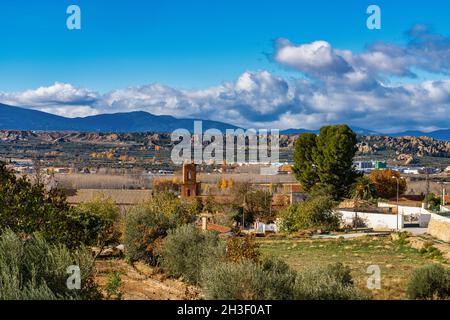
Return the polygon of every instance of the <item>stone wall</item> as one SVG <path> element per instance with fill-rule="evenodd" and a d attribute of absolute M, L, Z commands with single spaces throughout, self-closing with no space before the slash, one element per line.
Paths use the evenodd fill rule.
<path fill-rule="evenodd" d="M 431 214 L 431 219 L 429 223 L 427 233 L 433 236 L 434 237 L 446 242 L 450 242 L 450 218 L 445 217 L 434 214 Z"/>

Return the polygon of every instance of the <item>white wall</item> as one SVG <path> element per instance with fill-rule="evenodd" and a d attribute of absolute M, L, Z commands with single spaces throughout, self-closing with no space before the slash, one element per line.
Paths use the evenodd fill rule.
<path fill-rule="evenodd" d="M 429 226 L 428 225 L 431 219 L 432 215 L 430 214 L 421 214 L 419 218 L 419 224 L 421 228 L 425 228 Z"/>
<path fill-rule="evenodd" d="M 399 205 L 398 207 L 399 211 L 399 215 L 402 217 L 408 215 L 419 215 L 419 223 L 420 227 L 426 228 L 431 218 L 431 212 L 430 212 L 422 207 L 406 206 Z M 384 208 L 397 208 L 396 204 L 389 203 L 379 202 L 377 207 Z"/>
<path fill-rule="evenodd" d="M 398 228 L 403 228 L 403 220 L 401 215 L 392 214 L 374 213 L 360 212 L 356 212 L 349 210 L 339 210 L 339 209 L 335 211 L 342 215 L 342 219 L 345 225 L 353 225 L 353 219 L 357 216 L 362 219 L 367 227 L 376 230 L 396 230 L 398 225 Z"/>

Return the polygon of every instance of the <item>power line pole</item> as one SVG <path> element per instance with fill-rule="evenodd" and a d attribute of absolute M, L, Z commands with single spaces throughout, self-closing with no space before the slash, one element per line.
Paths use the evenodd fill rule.
<path fill-rule="evenodd" d="M 426 174 L 426 190 L 425 205 L 427 210 L 429 207 L 428 195 L 430 194 L 430 190 L 429 173 L 427 169 Z"/>

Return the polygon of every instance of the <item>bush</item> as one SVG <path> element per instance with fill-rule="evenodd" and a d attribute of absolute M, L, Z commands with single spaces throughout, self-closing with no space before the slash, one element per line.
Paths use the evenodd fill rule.
<path fill-rule="evenodd" d="M 130 261 L 134 261 L 143 260 L 153 265 L 157 263 L 157 258 L 154 252 L 154 242 L 167 234 L 167 231 L 171 228 L 175 227 L 174 223 L 166 216 L 162 213 L 158 213 L 148 212 L 145 207 L 139 206 L 132 210 L 128 215 L 125 222 L 125 232 L 124 239 L 126 251 L 126 254 Z"/>
<path fill-rule="evenodd" d="M 195 217 L 195 211 L 192 205 L 186 204 L 172 194 L 166 193 L 159 193 L 148 203 L 139 205 L 130 210 L 125 220 L 125 231 L 124 240 L 126 248 L 127 257 L 132 261 L 143 260 L 153 265 L 157 264 L 157 248 L 162 240 L 167 234 L 168 230 L 187 223 L 192 222 Z"/>
<path fill-rule="evenodd" d="M 164 240 L 159 253 L 160 258 L 159 260 L 161 268 L 167 273 L 172 276 L 178 277 L 182 277 L 191 283 L 196 284 L 200 283 L 200 277 L 202 268 L 208 265 L 210 261 L 218 262 L 223 257 L 225 252 L 224 247 L 215 233 L 209 232 L 203 232 L 193 224 L 184 225 L 170 232 Z"/>
<path fill-rule="evenodd" d="M 105 219 L 100 216 L 93 216 L 87 212 L 81 211 L 71 207 L 67 202 L 64 194 L 59 189 L 51 189 L 48 192 L 42 184 L 33 183 L 25 177 L 21 177 L 17 178 L 13 173 L 6 169 L 5 165 L 0 162 L 0 229 L 10 229 L 14 232 L 22 234 L 32 235 L 33 233 L 38 232 L 48 241 L 52 243 L 62 243 L 70 248 L 74 248 L 84 244 L 92 244 L 92 239 L 96 239 L 100 230 L 105 223 Z"/>
<path fill-rule="evenodd" d="M 89 249 L 82 248 L 72 252 L 62 245 L 54 245 L 50 244 L 40 236 L 30 237 L 25 241 L 10 230 L 5 230 L 0 237 L 0 300 L 23 300 L 34 299 L 43 300 L 66 299 L 97 299 L 101 297 L 93 279 L 94 275 L 93 259 Z M 70 275 L 66 271 L 71 264 L 80 267 L 81 279 L 81 290 L 69 290 L 66 283 Z"/>
<path fill-rule="evenodd" d="M 243 260 L 237 263 L 229 262 L 215 265 L 212 269 L 203 269 L 202 285 L 206 299 L 267 300 L 292 300 L 296 299 L 307 300 L 329 300 L 344 299 L 348 300 L 363 299 L 369 298 L 353 286 L 349 270 L 341 265 L 334 265 L 322 269 L 308 270 L 298 274 L 289 268 L 284 262 L 269 259 L 259 263 L 254 263 L 248 260 Z"/>
<path fill-rule="evenodd" d="M 86 244 L 100 246 L 98 247 L 103 247 L 109 244 L 116 244 L 119 240 L 120 232 L 117 225 L 118 223 L 120 211 L 118 207 L 113 202 L 111 198 L 105 198 L 101 196 L 96 196 L 95 198 L 88 202 L 83 203 L 78 206 L 76 214 L 74 215 L 83 227 L 84 232 L 82 236 L 83 238 L 81 241 Z"/>
<path fill-rule="evenodd" d="M 332 230 L 338 228 L 340 223 L 340 218 L 332 210 L 334 203 L 333 199 L 329 196 L 320 195 L 318 196 L 312 197 L 301 203 L 292 205 L 281 213 L 281 217 L 282 221 L 281 228 L 284 231 L 292 233 L 301 230 L 316 228 L 319 228 L 327 230 Z"/>
<path fill-rule="evenodd" d="M 106 294 L 107 294 L 106 298 L 109 299 L 122 300 L 123 296 L 123 294 L 120 290 L 120 288 L 122 284 L 121 276 L 119 272 L 111 272 L 108 277 L 108 281 L 106 287 Z"/>
<path fill-rule="evenodd" d="M 261 265 L 265 278 L 264 281 L 266 281 L 264 292 L 264 299 L 271 300 L 290 300 L 295 299 L 294 290 L 294 286 L 297 273 L 290 268 L 284 261 L 265 258 L 262 262 Z"/>
<path fill-rule="evenodd" d="M 228 260 L 234 262 L 238 262 L 244 259 L 247 259 L 256 262 L 259 260 L 260 253 L 259 250 L 259 244 L 256 243 L 251 236 L 247 236 L 243 238 L 235 237 L 229 237 L 227 240 L 227 247 L 226 254 Z"/>
<path fill-rule="evenodd" d="M 305 271 L 299 274 L 296 280 L 295 291 L 295 299 L 304 300 L 359 300 L 368 299 L 368 296 L 353 286 L 353 282 L 349 270 L 341 264 L 327 266 L 328 267 Z"/>
<path fill-rule="evenodd" d="M 411 299 L 448 299 L 450 296 L 450 270 L 447 269 L 440 265 L 430 265 L 414 270 L 408 284 L 407 291 L 408 297 Z"/>
<path fill-rule="evenodd" d="M 203 270 L 202 281 L 203 292 L 206 299 L 211 299 L 226 300 L 230 299 L 235 300 L 248 300 L 289 299 L 293 298 L 293 290 L 292 283 L 294 283 L 295 276 L 289 278 L 289 274 L 279 274 L 276 269 L 271 270 L 269 266 L 265 270 L 262 264 L 254 263 L 248 260 L 243 260 L 237 263 L 229 262 L 214 265 L 212 268 Z"/>

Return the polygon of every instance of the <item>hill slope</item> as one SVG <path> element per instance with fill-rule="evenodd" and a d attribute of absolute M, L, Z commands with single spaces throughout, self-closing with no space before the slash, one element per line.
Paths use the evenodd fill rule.
<path fill-rule="evenodd" d="M 194 119 L 180 119 L 170 116 L 160 116 L 141 111 L 124 113 L 104 114 L 80 118 L 67 118 L 39 111 L 0 104 L 0 129 L 11 130 L 64 131 L 106 132 L 144 132 L 148 131 L 159 132 L 171 132 L 177 129 L 182 128 L 193 132 Z M 214 128 L 218 129 L 224 132 L 227 129 L 237 129 L 232 125 L 215 121 L 203 120 L 203 130 Z"/>

